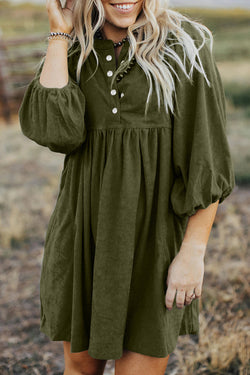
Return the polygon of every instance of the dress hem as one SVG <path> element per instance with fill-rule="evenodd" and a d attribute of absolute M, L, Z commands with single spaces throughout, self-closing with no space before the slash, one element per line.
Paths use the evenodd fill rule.
<path fill-rule="evenodd" d="M 122 353 L 115 353 L 111 355 L 106 353 L 96 353 L 95 350 L 89 349 L 89 345 L 79 345 L 79 348 L 75 348 L 70 352 L 77 353 L 83 351 L 88 350 L 88 354 L 95 359 L 110 360 L 116 360 L 122 357 Z M 127 344 L 123 346 L 123 349 L 135 352 L 140 354 L 158 358 L 165 358 L 167 355 L 172 353 L 176 349 L 176 344 L 168 347 L 168 349 L 159 354 L 150 352 L 141 348 L 135 345 Z M 70 335 L 64 334 L 60 335 L 56 334 L 52 334 L 49 329 L 44 326 L 40 326 L 40 332 L 44 333 L 48 337 L 49 337 L 51 341 L 70 341 Z M 199 327 L 197 328 L 191 328 L 187 330 L 181 330 L 178 336 L 187 335 L 197 335 L 199 338 Z"/>

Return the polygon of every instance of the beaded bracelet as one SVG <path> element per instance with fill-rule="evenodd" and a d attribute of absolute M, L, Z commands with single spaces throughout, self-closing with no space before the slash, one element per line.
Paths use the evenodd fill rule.
<path fill-rule="evenodd" d="M 48 37 L 49 41 L 51 39 L 69 39 L 73 40 L 73 38 L 74 37 L 70 36 L 70 34 L 62 32 L 50 32 Z"/>

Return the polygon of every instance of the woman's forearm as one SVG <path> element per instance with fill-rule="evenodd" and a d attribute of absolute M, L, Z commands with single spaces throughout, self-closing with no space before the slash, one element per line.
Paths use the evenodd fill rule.
<path fill-rule="evenodd" d="M 207 244 L 216 214 L 218 206 L 218 200 L 214 203 L 210 204 L 207 208 L 203 209 L 199 209 L 194 215 L 190 216 L 188 222 L 187 226 L 181 247 L 180 251 L 191 252 L 190 256 L 195 253 L 204 256 Z"/>
<path fill-rule="evenodd" d="M 53 88 L 61 88 L 65 86 L 68 82 L 68 68 L 67 53 L 68 41 L 62 39 L 52 40 L 54 39 L 50 40 L 49 39 L 47 51 L 43 67 L 41 73 L 39 81 L 44 87 Z"/>

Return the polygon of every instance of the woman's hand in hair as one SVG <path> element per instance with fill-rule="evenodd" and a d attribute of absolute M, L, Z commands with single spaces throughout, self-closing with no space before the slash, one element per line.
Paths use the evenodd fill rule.
<path fill-rule="evenodd" d="M 46 7 L 48 14 L 50 26 L 50 31 L 53 32 L 62 32 L 69 33 L 72 31 L 73 27 L 73 12 L 74 0 L 67 0 L 64 8 L 62 8 L 60 1 L 61 0 L 46 0 Z"/>

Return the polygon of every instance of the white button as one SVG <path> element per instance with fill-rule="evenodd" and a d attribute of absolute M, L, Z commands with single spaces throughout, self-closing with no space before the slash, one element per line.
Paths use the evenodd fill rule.
<path fill-rule="evenodd" d="M 115 95 L 116 94 L 116 90 L 114 89 L 111 90 L 111 95 Z"/>
<path fill-rule="evenodd" d="M 117 113 L 117 108 L 115 106 L 112 110 L 112 111 L 114 114 Z"/>
<path fill-rule="evenodd" d="M 125 96 L 124 95 L 123 91 L 121 94 L 121 97 Z"/>
<path fill-rule="evenodd" d="M 114 74 L 113 73 L 110 69 L 107 73 L 107 76 L 110 77 Z"/>
<path fill-rule="evenodd" d="M 111 55 L 107 55 L 106 58 L 107 62 L 108 61 L 112 60 L 112 56 Z"/>

